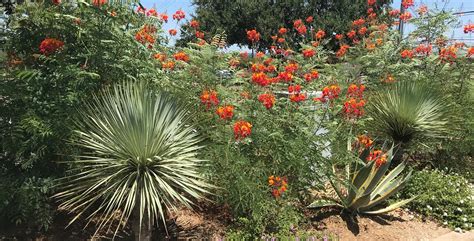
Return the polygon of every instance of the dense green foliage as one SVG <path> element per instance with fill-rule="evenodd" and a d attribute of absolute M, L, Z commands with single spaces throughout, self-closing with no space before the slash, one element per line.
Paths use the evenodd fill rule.
<path fill-rule="evenodd" d="M 46 4 L 36 4 L 20 6 L 10 18 L 10 29 L 7 33 L 5 50 L 7 57 L 0 87 L 0 161 L 0 174 L 5 190 L 13 190 L 7 196 L 1 195 L 0 206 L 0 213 L 7 215 L 1 222 L 38 222 L 33 216 L 41 216 L 46 224 L 50 221 L 52 210 L 44 210 L 48 205 L 33 204 L 29 199 L 48 200 L 51 177 L 59 177 L 63 175 L 65 166 L 56 164 L 69 158 L 69 154 L 77 153 L 77 149 L 67 143 L 72 135 L 72 121 L 76 116 L 78 108 L 95 93 L 105 86 L 112 85 L 118 81 L 147 79 L 151 80 L 159 78 L 162 72 L 155 68 L 154 63 L 141 60 L 150 57 L 149 51 L 134 39 L 133 35 L 142 24 L 149 20 L 133 13 L 131 9 L 116 6 L 111 9 L 101 8 L 80 2 L 78 7 L 68 4 L 57 6 Z M 47 55 L 41 54 L 40 45 L 45 38 L 55 38 L 65 43 L 60 50 Z M 25 195 L 21 187 L 26 187 L 30 193 Z M 18 208 L 20 204 L 24 206 L 32 205 L 32 208 Z M 116 13 L 115 17 L 111 15 L 111 11 Z"/>
<path fill-rule="evenodd" d="M 308 16 L 313 16 L 314 19 L 310 25 L 315 29 L 307 29 L 312 35 L 320 29 L 324 30 L 327 34 L 336 33 L 345 33 L 349 31 L 351 26 L 351 21 L 365 15 L 368 8 L 365 0 L 341 0 L 337 1 L 321 0 L 280 0 L 274 1 L 264 0 L 256 1 L 250 0 L 238 1 L 228 0 L 224 1 L 220 0 L 193 0 L 193 4 L 196 8 L 194 18 L 201 23 L 201 28 L 204 32 L 212 34 L 225 32 L 228 37 L 228 45 L 234 44 L 252 46 L 247 37 L 245 31 L 255 29 L 261 33 L 261 40 L 258 44 L 260 49 L 268 49 L 272 44 L 271 36 L 276 35 L 279 28 L 284 27 L 290 30 L 293 29 L 293 21 L 301 18 L 304 22 Z M 298 49 L 300 41 L 306 37 L 292 32 L 286 40 L 286 44 L 292 48 Z M 191 28 L 186 25 L 183 29 L 185 33 L 179 43 L 186 44 L 194 35 Z M 376 13 L 380 13 L 384 5 L 392 3 L 392 0 L 379 0 L 373 7 Z"/>
<path fill-rule="evenodd" d="M 410 197 L 414 195 L 419 195 L 416 199 L 407 205 L 411 209 L 420 213 L 428 217 L 433 217 L 449 227 L 470 230 L 474 222 L 474 205 L 472 185 L 463 177 L 458 174 L 452 173 L 448 173 L 442 170 L 423 170 L 414 173 L 411 181 L 401 193 L 400 197 Z"/>

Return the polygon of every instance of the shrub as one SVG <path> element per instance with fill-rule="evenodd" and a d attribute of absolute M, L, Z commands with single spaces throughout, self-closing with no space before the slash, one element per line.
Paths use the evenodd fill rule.
<path fill-rule="evenodd" d="M 451 228 L 459 228 L 467 230 L 471 229 L 474 222 L 474 204 L 472 186 L 467 180 L 458 174 L 445 172 L 440 170 L 423 170 L 414 173 L 412 178 L 404 190 L 400 193 L 399 197 L 407 198 L 417 194 L 419 196 L 407 205 L 411 209 L 429 217 L 433 217 Z"/>
<path fill-rule="evenodd" d="M 134 13 L 130 8 L 106 4 L 99 7 L 80 1 L 76 3 L 63 3 L 56 6 L 49 1 L 43 3 L 19 5 L 9 19 L 9 28 L 4 34 L 5 43 L 2 47 L 6 55 L 0 84 L 0 178 L 7 189 L 15 190 L 19 186 L 24 186 L 33 177 L 40 181 L 64 175 L 64 167 L 56 163 L 65 160 L 72 154 L 79 152 L 67 142 L 72 136 L 72 121 L 76 116 L 78 108 L 95 93 L 119 80 L 152 80 L 161 77 L 161 70 L 157 69 L 154 61 L 142 61 L 151 57 L 151 52 L 148 47 L 135 40 L 135 34 L 145 23 L 159 27 L 159 23 Z M 9 206 L 11 214 L 21 218 L 23 223 L 35 223 L 36 215 L 15 208 L 18 206 Z M 34 203 L 29 202 L 24 195 L 17 196 L 17 203 L 47 208 L 48 196 L 45 194 Z M 157 30 L 154 36 L 157 44 L 162 41 Z M 51 185 L 35 186 L 40 189 L 50 189 Z M 9 200 L 1 198 L 0 203 L 4 203 Z M 54 190 L 48 190 L 43 193 L 49 193 Z M 47 214 L 53 210 L 44 210 Z M 31 209 L 23 206 L 26 211 Z M 39 181 L 36 185 L 43 185 Z"/>

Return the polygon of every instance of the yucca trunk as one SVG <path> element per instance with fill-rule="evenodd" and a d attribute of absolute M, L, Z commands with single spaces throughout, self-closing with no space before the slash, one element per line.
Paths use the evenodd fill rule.
<path fill-rule="evenodd" d="M 405 152 L 405 144 L 402 142 L 398 142 L 394 151 L 394 153 L 392 161 L 392 165 L 396 166 L 400 164 L 402 161 L 403 155 Z"/>
<path fill-rule="evenodd" d="M 143 219 L 140 226 L 140 215 L 139 210 L 140 209 L 136 208 L 134 213 L 133 218 L 131 221 L 132 229 L 133 232 L 135 237 L 135 241 L 150 241 L 152 240 L 152 236 L 153 226 L 152 228 L 148 219 L 148 216 L 145 211 L 143 218 Z"/>

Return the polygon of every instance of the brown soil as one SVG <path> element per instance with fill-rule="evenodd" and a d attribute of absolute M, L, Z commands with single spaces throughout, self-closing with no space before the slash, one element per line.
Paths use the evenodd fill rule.
<path fill-rule="evenodd" d="M 401 240 L 405 241 L 414 240 L 431 240 L 450 232 L 451 230 L 429 220 L 423 220 L 418 216 L 410 212 L 400 209 L 386 215 L 370 216 L 361 216 L 351 219 L 350 215 L 341 214 L 337 211 L 327 211 L 318 213 L 313 219 L 313 226 L 318 230 L 333 234 L 341 240 L 362 240 L 366 241 L 395 240 Z"/>
<path fill-rule="evenodd" d="M 341 240 L 362 240 L 367 241 L 374 240 L 431 240 L 451 232 L 448 228 L 441 227 L 436 223 L 428 220 L 424 221 L 415 214 L 400 209 L 387 215 L 369 216 L 360 216 L 351 220 L 349 215 L 342 214 L 337 210 L 323 210 L 318 212 L 306 213 L 310 218 L 312 226 L 309 231 L 329 234 L 333 237 L 337 237 Z M 171 214 L 168 223 L 168 230 L 171 240 L 217 240 L 225 236 L 226 228 L 232 221 L 228 208 L 207 207 L 196 211 L 185 209 L 179 211 Z M 56 220 L 51 229 L 46 233 L 40 234 L 36 233 L 24 234 L 21 230 L 17 229 L 15 233 L 7 234 L 0 232 L 0 240 L 28 240 L 43 241 L 50 240 L 54 241 L 65 240 L 77 241 L 82 240 L 89 240 L 93 232 L 93 227 L 82 230 L 83 226 L 75 224 L 68 228 L 65 228 L 67 218 L 63 216 L 60 220 Z M 133 234 L 126 230 L 120 233 L 116 240 L 132 240 Z M 110 234 L 101 236 L 104 237 L 111 238 Z"/>

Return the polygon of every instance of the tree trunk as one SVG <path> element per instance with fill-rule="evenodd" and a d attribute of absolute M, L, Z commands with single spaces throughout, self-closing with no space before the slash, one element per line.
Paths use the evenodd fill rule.
<path fill-rule="evenodd" d="M 132 223 L 132 229 L 135 237 L 135 241 L 151 241 L 152 239 L 152 228 L 149 221 L 148 216 L 145 211 L 140 227 L 140 215 L 139 210 L 140 209 L 136 208 L 133 216 Z"/>
<path fill-rule="evenodd" d="M 397 143 L 399 144 L 395 146 L 393 155 L 392 164 L 390 165 L 395 166 L 396 166 L 400 164 L 402 161 L 403 155 L 405 151 L 404 145 L 405 144 L 400 142 L 401 143 Z"/>

